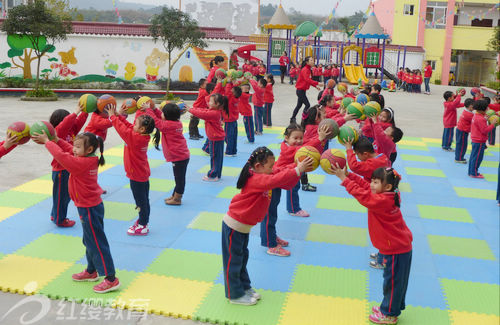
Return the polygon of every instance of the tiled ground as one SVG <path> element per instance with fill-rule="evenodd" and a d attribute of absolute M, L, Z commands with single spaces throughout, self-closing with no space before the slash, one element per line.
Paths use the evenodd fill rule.
<path fill-rule="evenodd" d="M 101 171 L 99 181 L 108 194 L 104 196 L 106 215 L 105 227 L 122 287 L 120 291 L 106 295 L 109 305 L 130 308 L 145 308 L 154 313 L 224 324 L 366 324 L 369 308 L 382 298 L 382 271 L 368 268 L 368 254 L 374 251 L 368 238 L 366 210 L 347 194 L 335 177 L 325 174 L 319 169 L 309 176 L 318 187 L 318 193 L 300 192 L 301 206 L 312 214 L 311 218 L 303 219 L 289 216 L 282 204 L 277 228 L 281 237 L 290 240 L 291 258 L 280 258 L 267 255 L 258 238 L 259 228 L 255 227 L 251 235 L 249 270 L 253 285 L 264 297 L 254 308 L 229 305 L 224 297 L 220 248 L 220 226 L 222 216 L 236 190 L 234 186 L 240 170 L 255 145 L 245 144 L 245 139 L 240 135 L 238 158 L 224 158 L 223 180 L 218 183 L 205 183 L 200 180 L 210 161 L 200 153 L 202 142 L 188 141 L 192 154 L 188 170 L 186 194 L 181 207 L 166 207 L 162 200 L 169 195 L 174 185 L 171 165 L 164 162 L 162 152 L 149 150 L 151 169 L 151 235 L 141 238 L 126 236 L 126 230 L 136 217 L 133 200 L 123 168 L 121 147 L 111 148 L 106 153 L 107 165 Z M 467 177 L 467 166 L 454 164 L 452 153 L 441 151 L 438 139 L 406 138 L 398 145 L 399 156 L 395 166 L 402 176 L 402 212 L 414 235 L 413 261 L 407 299 L 408 306 L 400 318 L 400 324 L 499 324 L 499 209 L 495 200 L 499 147 L 489 147 L 481 170 L 487 180 L 477 180 Z M 39 293 L 55 298 L 71 298 L 81 301 L 99 296 L 92 292 L 92 284 L 72 282 L 69 275 L 84 268 L 85 260 L 79 223 L 73 229 L 58 229 L 49 221 L 51 182 L 48 175 L 0 194 L 0 286 L 2 290 L 28 294 Z M 278 155 L 281 129 L 267 129 L 265 135 L 257 138 L 257 145 L 269 145 Z M 77 220 L 76 210 L 72 205 L 68 216 Z M 335 139 L 329 146 L 339 147 Z"/>

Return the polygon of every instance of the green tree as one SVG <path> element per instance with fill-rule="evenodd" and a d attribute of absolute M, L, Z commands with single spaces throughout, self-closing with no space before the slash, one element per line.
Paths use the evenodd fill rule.
<path fill-rule="evenodd" d="M 190 46 L 194 46 L 203 48 L 207 46 L 206 42 L 202 39 L 206 36 L 199 28 L 197 22 L 191 18 L 188 14 L 173 8 L 163 7 L 161 13 L 153 16 L 151 20 L 150 32 L 153 38 L 154 42 L 160 41 L 168 54 L 168 68 L 167 93 L 168 95 L 170 89 L 171 75 L 171 71 L 177 60 L 180 56 L 172 63 L 172 52 L 176 49 L 180 50 L 184 49 L 181 54 Z"/>
<path fill-rule="evenodd" d="M 72 20 L 72 16 L 76 14 L 76 8 L 72 8 L 70 5 L 69 0 L 43 0 L 46 4 L 47 8 L 54 14 L 59 16 L 64 21 L 70 21 Z"/>
<path fill-rule="evenodd" d="M 36 0 L 25 5 L 19 5 L 10 10 L 7 18 L 2 25 L 2 30 L 7 33 L 9 42 L 9 36 L 14 47 L 10 43 L 11 49 L 10 51 L 17 51 L 19 54 L 19 47 L 32 49 L 37 59 L 37 72 L 35 88 L 37 92 L 39 87 L 40 67 L 41 59 L 47 52 L 51 52 L 55 50 L 54 43 L 66 39 L 66 35 L 72 31 L 71 21 L 65 21 L 58 15 L 52 13 L 47 7 L 44 1 L 40 0 Z"/>

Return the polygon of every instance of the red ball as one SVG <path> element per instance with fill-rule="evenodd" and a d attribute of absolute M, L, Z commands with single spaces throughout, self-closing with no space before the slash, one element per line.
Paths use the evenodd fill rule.
<path fill-rule="evenodd" d="M 21 145 L 27 143 L 30 139 L 30 127 L 24 122 L 15 122 L 8 126 L 7 133 L 10 135 L 16 136 L 18 141 L 16 145 Z"/>
<path fill-rule="evenodd" d="M 337 149 L 329 149 L 325 151 L 324 151 L 322 155 L 321 156 L 320 164 L 323 169 L 326 173 L 331 174 L 330 169 L 330 167 L 335 166 L 338 164 L 340 168 L 344 168 L 346 165 L 346 158 L 343 152 Z"/>

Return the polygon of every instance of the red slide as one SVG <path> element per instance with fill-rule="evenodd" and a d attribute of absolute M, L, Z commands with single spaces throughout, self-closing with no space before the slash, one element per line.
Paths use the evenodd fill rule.
<path fill-rule="evenodd" d="M 254 44 L 249 44 L 251 45 L 246 45 L 241 47 L 237 49 L 238 55 L 240 57 L 243 59 L 253 61 L 261 61 L 261 59 L 253 56 L 251 56 L 251 51 L 255 51 L 256 49 L 256 45 Z"/>

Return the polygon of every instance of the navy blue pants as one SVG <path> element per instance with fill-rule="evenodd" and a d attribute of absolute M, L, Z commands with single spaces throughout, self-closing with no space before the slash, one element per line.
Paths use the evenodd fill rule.
<path fill-rule="evenodd" d="M 287 211 L 290 213 L 295 213 L 301 210 L 298 192 L 300 188 L 300 179 L 292 190 L 287 190 Z"/>
<path fill-rule="evenodd" d="M 264 107 L 264 111 L 263 120 L 264 125 L 268 126 L 272 126 L 272 119 L 271 114 L 273 103 L 265 103 Z"/>
<path fill-rule="evenodd" d="M 188 159 L 180 161 L 172 162 L 173 171 L 175 182 L 175 187 L 173 193 L 184 194 L 185 188 L 185 183 L 187 168 L 189 161 L 189 157 Z"/>
<path fill-rule="evenodd" d="M 248 141 L 248 142 L 253 143 L 255 140 L 255 133 L 253 120 L 253 116 L 244 116 L 243 119 L 245 129 Z"/>
<path fill-rule="evenodd" d="M 67 210 L 70 199 L 68 188 L 69 173 L 66 169 L 61 171 L 52 171 L 53 189 L 53 194 L 52 196 L 53 202 L 51 214 L 53 221 L 56 225 L 61 225 L 67 217 Z"/>
<path fill-rule="evenodd" d="M 403 254 L 383 255 L 383 262 L 385 265 L 383 276 L 384 280 L 383 287 L 383 291 L 384 297 L 380 307 L 381 312 L 385 315 L 392 316 L 398 316 L 401 314 L 401 310 L 405 310 L 405 297 L 408 285 L 408 281 L 410 272 L 412 256 L 412 251 Z"/>
<path fill-rule="evenodd" d="M 104 206 L 102 202 L 98 205 L 93 207 L 85 208 L 77 207 L 80 216 L 83 232 L 83 243 L 86 248 L 87 270 L 90 274 L 97 270 L 99 276 L 115 276 L 115 269 L 108 242 L 104 230 Z"/>
<path fill-rule="evenodd" d="M 237 152 L 237 142 L 238 130 L 237 121 L 233 121 L 235 122 L 227 122 L 226 121 L 224 131 L 225 129 L 226 138 L 225 136 L 226 148 L 225 153 L 229 155 L 235 155 Z"/>
<path fill-rule="evenodd" d="M 264 107 L 262 106 L 255 106 L 254 104 L 254 110 L 255 128 L 255 132 L 259 132 L 262 133 L 263 131 L 263 117 Z"/>
<path fill-rule="evenodd" d="M 207 138 L 202 148 L 202 149 L 205 153 L 209 154 L 209 142 L 208 138 Z"/>
<path fill-rule="evenodd" d="M 211 169 L 207 172 L 207 177 L 212 178 L 221 178 L 223 164 L 224 150 L 224 140 L 219 141 L 215 141 L 209 140 L 210 165 Z"/>
<path fill-rule="evenodd" d="M 139 210 L 139 218 L 138 223 L 141 225 L 146 226 L 149 222 L 150 211 L 149 194 L 150 185 L 149 180 L 145 182 L 138 182 L 130 179 L 130 185 L 136 205 Z"/>
<path fill-rule="evenodd" d="M 466 153 L 468 144 L 468 137 L 469 133 L 462 131 L 457 128 L 456 131 L 456 139 L 455 160 L 457 161 L 461 161 L 465 160 L 464 157 Z"/>
<path fill-rule="evenodd" d="M 488 137 L 488 143 L 491 145 L 495 145 L 496 135 L 496 126 L 494 129 L 489 132 Z"/>
<path fill-rule="evenodd" d="M 454 127 L 450 128 L 444 128 L 442 140 L 442 148 L 445 149 L 450 149 L 453 141 L 453 137 Z"/>
<path fill-rule="evenodd" d="M 277 239 L 276 224 L 278 216 L 278 206 L 280 202 L 281 196 L 281 188 L 272 189 L 272 193 L 270 205 L 268 209 L 268 212 L 263 220 L 260 224 L 260 229 L 261 245 L 267 247 L 272 248 L 277 246 Z"/>
<path fill-rule="evenodd" d="M 468 175 L 472 176 L 476 176 L 480 173 L 478 173 L 478 168 L 479 168 L 482 161 L 483 160 L 484 152 L 486 145 L 485 143 L 476 143 L 472 142 L 472 149 L 471 154 L 469 160 L 469 164 Z"/>
<path fill-rule="evenodd" d="M 222 222 L 222 251 L 225 289 L 225 296 L 229 299 L 236 299 L 242 297 L 245 293 L 245 291 L 251 288 L 251 284 L 247 269 L 247 264 L 249 256 L 248 246 L 249 238 L 249 234 L 244 234 L 232 229 Z"/>

